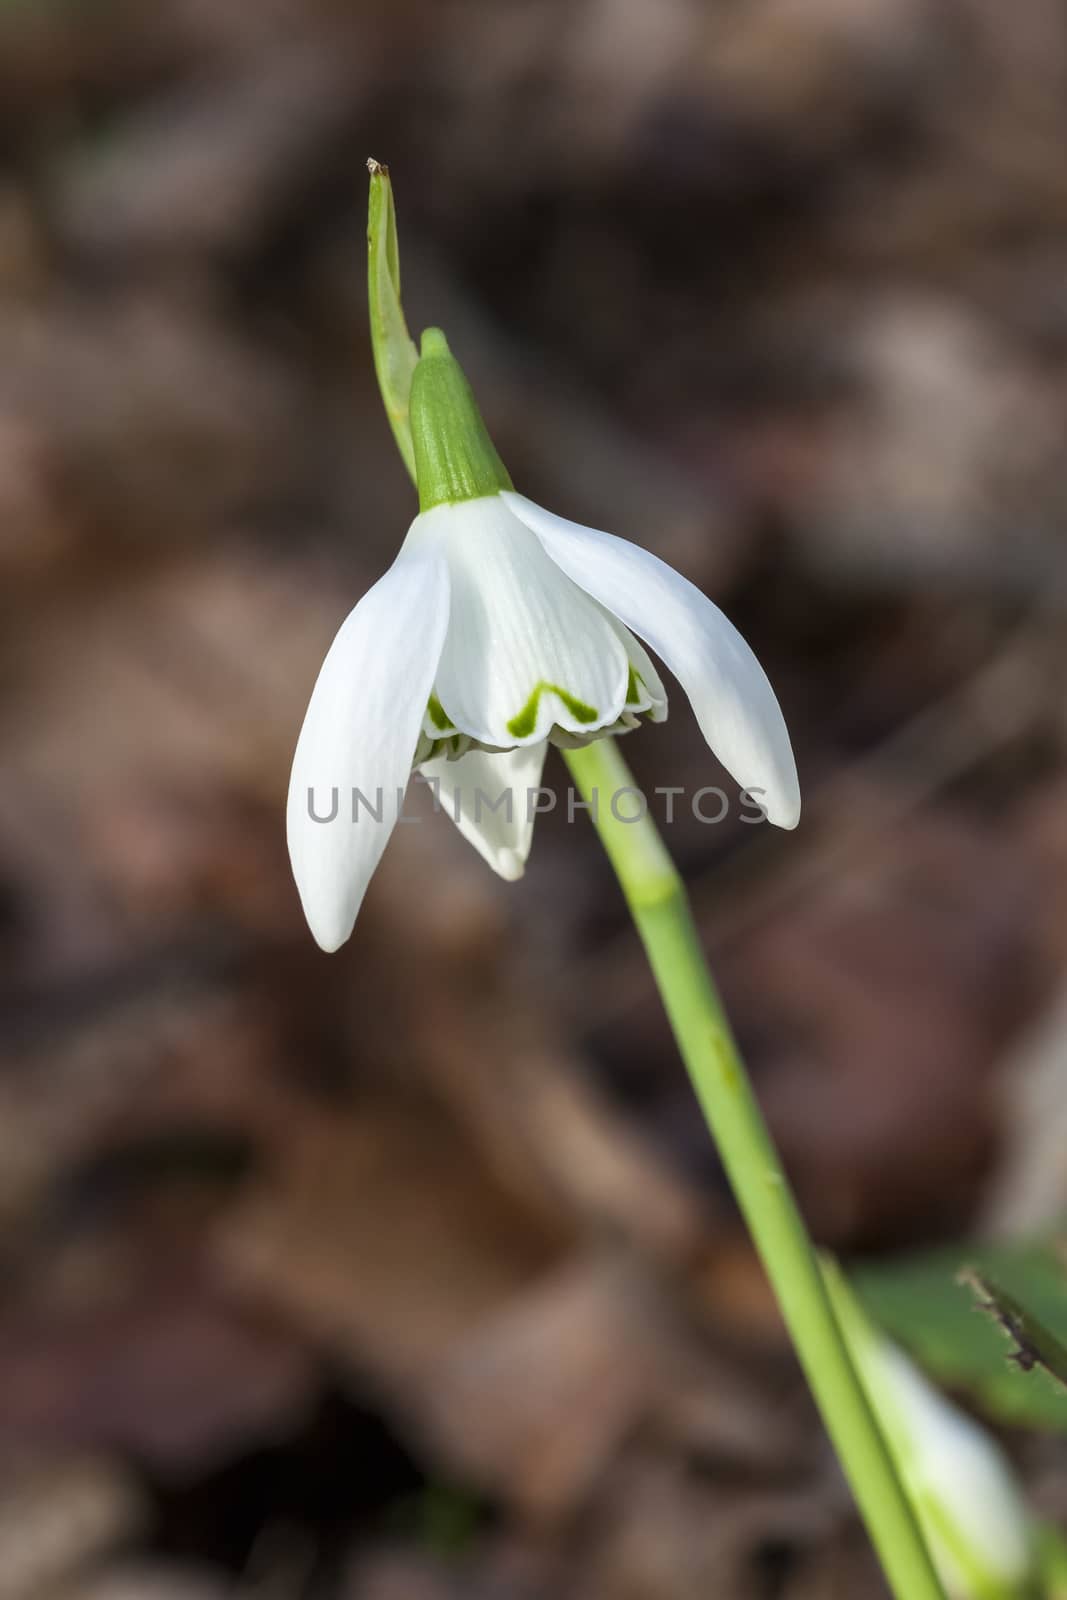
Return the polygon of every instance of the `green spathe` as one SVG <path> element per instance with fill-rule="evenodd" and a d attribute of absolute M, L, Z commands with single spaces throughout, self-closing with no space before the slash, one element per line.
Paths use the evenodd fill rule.
<path fill-rule="evenodd" d="M 413 373 L 410 396 L 410 417 L 420 509 L 422 513 L 436 506 L 486 497 L 514 487 L 489 436 L 464 373 L 450 351 L 444 335 L 439 329 L 429 328 L 422 334 L 420 358 Z"/>
<path fill-rule="evenodd" d="M 370 188 L 368 220 L 368 280 L 371 341 L 376 371 L 385 409 L 400 453 L 409 473 L 414 477 L 414 459 L 409 420 L 409 399 L 412 375 L 420 357 L 407 329 L 400 297 L 399 257 L 394 203 L 388 169 L 373 159 L 368 161 Z"/>

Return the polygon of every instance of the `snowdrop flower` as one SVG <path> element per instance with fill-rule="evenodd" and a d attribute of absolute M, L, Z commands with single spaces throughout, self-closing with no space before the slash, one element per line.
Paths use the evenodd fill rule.
<path fill-rule="evenodd" d="M 938 1572 L 951 1600 L 1019 1600 L 1030 1595 L 1037 1556 L 1033 1526 L 1008 1462 L 992 1437 L 936 1390 L 909 1358 L 871 1324 L 836 1267 L 827 1267 L 827 1282 L 842 1330 L 861 1379 L 908 1492 Z"/>
<path fill-rule="evenodd" d="M 348 615 L 323 663 L 297 744 L 290 783 L 287 833 L 294 874 L 311 931 L 326 951 L 345 942 L 393 826 L 413 767 L 437 785 L 439 800 L 477 851 L 505 879 L 520 877 L 530 848 L 534 816 L 527 796 L 538 788 L 547 744 L 572 746 L 666 718 L 668 697 L 642 639 L 669 668 L 687 694 L 704 737 L 728 771 L 781 828 L 796 826 L 800 804 L 795 764 L 781 710 L 764 672 L 737 630 L 700 591 L 653 555 L 620 538 L 569 522 L 517 494 L 490 440 L 464 376 L 439 330 L 427 330 L 411 383 L 410 412 L 420 509 L 392 566 Z M 354 821 L 349 799 L 356 792 L 367 800 Z"/>

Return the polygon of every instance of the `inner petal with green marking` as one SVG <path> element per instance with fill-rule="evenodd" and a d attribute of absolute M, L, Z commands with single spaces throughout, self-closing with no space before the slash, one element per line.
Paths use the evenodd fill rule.
<path fill-rule="evenodd" d="M 553 695 L 578 727 L 568 729 L 554 721 L 543 732 L 548 741 L 564 749 L 579 748 L 599 738 L 620 735 L 637 727 L 645 720 L 661 721 L 666 713 L 665 699 L 657 680 L 658 694 L 646 685 L 640 672 L 630 666 L 625 705 L 614 722 L 604 724 L 598 708 L 587 704 L 560 685 L 543 680 L 537 684 L 522 709 L 506 723 L 509 739 L 527 740 L 537 729 L 543 694 Z M 458 731 L 435 691 L 429 699 L 415 761 L 416 766 L 426 760 L 440 758 L 454 761 L 471 750 L 498 752 L 511 746 L 487 744 Z"/>
<path fill-rule="evenodd" d="M 459 732 L 482 750 L 504 749 L 551 737 L 556 727 L 580 736 L 613 724 L 626 708 L 630 662 L 617 623 L 551 562 L 532 533 L 494 495 L 438 506 L 421 514 L 412 530 L 415 542 L 436 544 L 447 556 L 450 587 L 449 625 L 432 693 L 424 711 L 422 733 L 435 744 Z"/>
<path fill-rule="evenodd" d="M 436 733 L 441 734 L 446 734 L 454 731 L 454 725 L 442 706 L 440 701 L 436 694 L 430 694 L 427 709 L 427 717 Z"/>
<path fill-rule="evenodd" d="M 429 759 L 455 760 L 473 749 L 493 753 L 512 747 L 512 741 L 529 741 L 540 727 L 542 737 L 564 749 L 579 748 L 599 738 L 627 733 L 646 720 L 661 721 L 666 717 L 666 696 L 655 669 L 636 640 L 625 630 L 616 630 L 630 658 L 624 700 L 615 718 L 608 722 L 599 708 L 548 677 L 538 681 L 516 714 L 506 718 L 500 739 L 489 743 L 459 729 L 436 690 L 429 696 L 414 764 Z M 556 717 L 544 715 L 543 697 L 555 698 L 558 711 L 566 717 L 566 726 Z"/>
<path fill-rule="evenodd" d="M 601 713 L 594 707 L 587 705 L 558 685 L 543 681 L 536 685 L 522 710 L 507 722 L 508 732 L 518 739 L 528 738 L 536 730 L 541 695 L 546 692 L 554 694 L 575 720 L 584 725 L 597 722 Z"/>
<path fill-rule="evenodd" d="M 416 759 L 456 758 L 471 749 L 491 753 L 547 740 L 568 747 L 635 727 L 641 719 L 660 721 L 666 713 L 666 697 L 652 661 L 632 633 L 561 571 L 498 494 L 436 505 L 418 516 L 409 535 L 413 545 L 434 545 L 446 555 L 449 579 L 449 623 L 433 687 L 424 709 Z"/>

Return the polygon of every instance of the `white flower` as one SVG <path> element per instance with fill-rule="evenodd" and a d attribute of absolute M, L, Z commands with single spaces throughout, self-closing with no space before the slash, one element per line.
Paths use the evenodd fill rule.
<path fill-rule="evenodd" d="M 666 693 L 640 638 L 646 640 L 682 683 L 709 745 L 775 824 L 792 829 L 799 818 L 799 789 L 789 738 L 775 696 L 757 660 L 731 624 L 698 590 L 652 555 L 622 540 L 557 518 L 516 493 L 441 330 L 428 329 L 392 419 L 399 438 L 409 440 L 399 415 L 407 407 L 420 508 L 395 563 L 348 616 L 325 659 L 298 740 L 290 782 L 287 829 L 294 874 L 311 930 L 323 949 L 334 950 L 347 938 L 399 811 L 413 766 L 435 785 L 438 798 L 479 853 L 506 879 L 520 877 L 528 854 L 546 744 L 574 746 L 666 717 Z"/>
<path fill-rule="evenodd" d="M 937 1391 L 903 1351 L 873 1326 L 834 1263 L 825 1264 L 825 1280 L 843 1334 L 917 1516 L 935 1564 L 951 1600 L 1022 1600 L 1035 1571 L 1035 1545 L 1032 1523 L 1007 1460 L 991 1436 Z"/>
<path fill-rule="evenodd" d="M 681 682 L 706 739 L 728 771 L 780 827 L 795 827 L 800 805 L 796 769 L 783 716 L 764 672 L 736 629 L 704 595 L 655 556 L 619 538 L 565 521 L 505 488 L 494 493 L 433 505 L 416 516 L 395 563 L 348 616 L 325 659 L 299 736 L 290 783 L 287 830 L 294 873 L 311 930 L 323 949 L 334 950 L 348 938 L 368 883 L 387 842 L 413 766 L 438 783 L 441 803 L 477 850 L 504 878 L 520 877 L 530 848 L 533 817 L 526 797 L 538 786 L 547 743 L 572 744 L 666 717 L 666 693 L 639 635 Z M 356 789 L 367 799 L 354 822 L 350 799 Z"/>
<path fill-rule="evenodd" d="M 1034 1569 L 1034 1549 L 1027 1512 L 1008 1463 L 993 1439 L 975 1422 L 944 1398 L 897 1347 L 884 1340 L 868 1349 L 865 1371 L 872 1397 L 895 1454 L 939 1572 L 952 1600 L 1001 1600 L 1023 1593 Z"/>

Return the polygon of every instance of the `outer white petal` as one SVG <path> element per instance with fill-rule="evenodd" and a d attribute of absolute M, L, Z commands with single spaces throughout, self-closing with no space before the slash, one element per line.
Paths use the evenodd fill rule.
<path fill-rule="evenodd" d="M 770 821 L 784 828 L 795 828 L 800 814 L 799 783 L 786 725 L 772 687 L 749 646 L 725 616 L 698 589 L 654 555 L 623 539 L 564 520 L 514 492 L 500 496 L 538 537 L 548 555 L 571 578 L 650 645 L 679 680 L 688 695 L 704 737 L 732 776 L 760 802 Z"/>
<path fill-rule="evenodd" d="M 406 545 L 388 572 L 366 594 L 344 622 L 325 659 L 313 691 L 294 755 L 287 810 L 288 843 L 294 875 L 311 932 L 323 950 L 333 951 L 348 938 L 368 884 L 398 817 L 397 793 L 406 789 L 422 720 L 446 632 L 449 607 L 448 572 L 442 557 L 434 551 L 411 551 Z M 309 791 L 313 794 L 315 815 L 329 818 L 337 790 L 337 815 L 330 821 L 315 821 L 310 814 Z M 360 789 L 370 805 L 361 805 L 353 821 L 352 789 Z M 369 807 L 380 810 L 382 820 L 376 822 Z"/>
<path fill-rule="evenodd" d="M 446 552 L 451 582 L 450 622 L 434 689 L 453 726 L 486 745 L 502 748 L 543 742 L 554 724 L 579 734 L 614 724 L 625 703 L 629 669 L 626 652 L 611 619 L 547 556 L 538 538 L 510 511 L 499 494 L 452 505 L 440 505 L 416 518 L 408 535 L 410 548 L 433 546 Z"/>
<path fill-rule="evenodd" d="M 546 748 L 545 742 L 496 753 L 474 750 L 454 761 L 439 757 L 422 764 L 419 771 L 434 785 L 441 808 L 455 821 L 461 833 L 500 876 L 512 881 L 522 877 L 530 849 L 534 822 L 530 792 L 539 788 Z"/>

